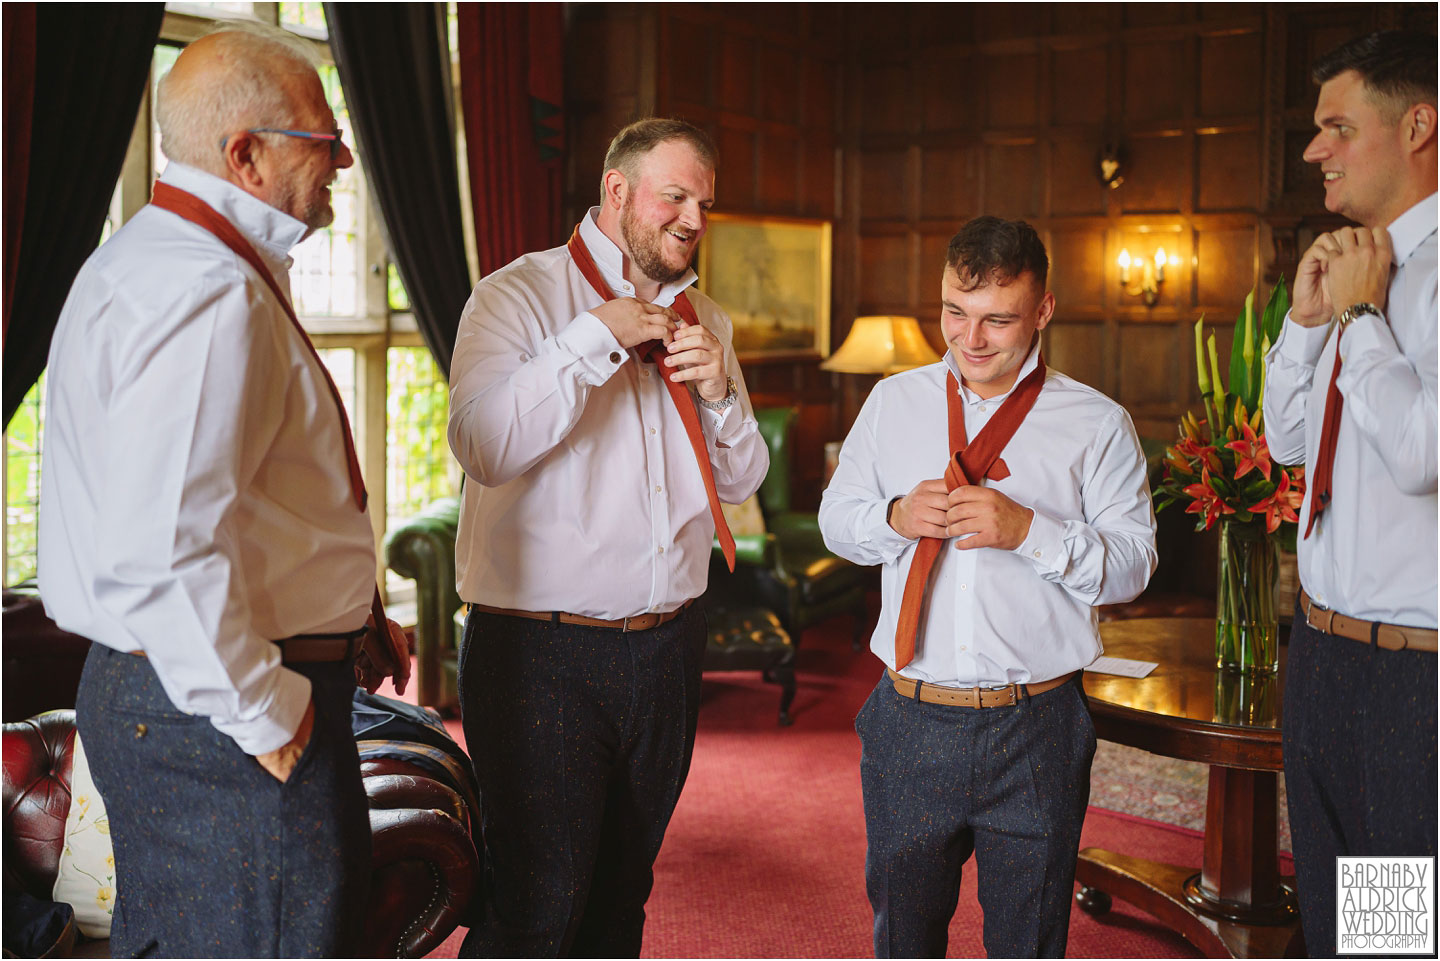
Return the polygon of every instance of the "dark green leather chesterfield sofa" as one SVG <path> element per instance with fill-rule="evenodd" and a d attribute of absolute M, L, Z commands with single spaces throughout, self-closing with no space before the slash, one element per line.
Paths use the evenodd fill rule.
<path fill-rule="evenodd" d="M 454 715 L 459 708 L 457 681 L 459 639 L 453 618 L 461 605 L 455 586 L 455 551 L 459 511 L 459 498 L 440 498 L 387 535 L 385 549 L 387 565 L 398 574 L 415 580 L 417 606 L 414 636 L 416 654 L 415 681 L 419 704 L 433 707 L 447 715 Z"/>

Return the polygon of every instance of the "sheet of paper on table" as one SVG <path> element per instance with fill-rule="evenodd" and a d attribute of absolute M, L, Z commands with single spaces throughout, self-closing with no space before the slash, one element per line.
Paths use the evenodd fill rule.
<path fill-rule="evenodd" d="M 1086 668 L 1087 671 L 1136 678 L 1144 678 L 1158 666 L 1158 662 L 1152 662 L 1102 655 Z"/>

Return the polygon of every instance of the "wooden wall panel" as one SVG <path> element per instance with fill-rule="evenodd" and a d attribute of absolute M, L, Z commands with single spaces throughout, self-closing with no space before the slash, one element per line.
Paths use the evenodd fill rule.
<path fill-rule="evenodd" d="M 995 129 L 1032 126 L 1037 122 L 1039 58 L 1031 52 L 1018 53 L 998 53 L 985 56 L 982 61 L 985 83 L 987 111 L 986 118 L 988 128 Z"/>
<path fill-rule="evenodd" d="M 1050 288 L 1056 297 L 1058 313 L 1065 315 L 1080 312 L 1097 316 L 1103 311 L 1106 299 L 1104 285 L 1106 274 L 1099 267 L 1105 263 L 1105 236 L 1103 231 L 1083 228 L 1071 230 L 1051 230 L 1047 249 L 1050 256 Z"/>
<path fill-rule="evenodd" d="M 1254 115 L 1260 113 L 1263 90 L 1261 37 L 1257 32 L 1200 37 L 1199 58 L 1199 82 L 1195 88 L 1197 114 L 1204 118 L 1219 118 L 1237 115 Z"/>
<path fill-rule="evenodd" d="M 1159 121 L 1178 121 L 1184 112 L 1185 93 L 1187 86 L 1184 68 L 1184 43 L 1177 41 L 1135 41 L 1124 46 L 1124 117 L 1131 123 L 1151 123 Z"/>
<path fill-rule="evenodd" d="M 1116 399 L 1136 413 L 1166 407 L 1172 402 L 1176 384 L 1182 376 L 1180 361 L 1182 340 L 1172 325 L 1124 324 L 1119 329 L 1119 391 Z"/>
<path fill-rule="evenodd" d="M 918 88 L 911 93 L 920 102 L 922 127 L 927 131 L 968 131 L 976 128 L 981 104 L 979 85 L 975 83 L 975 65 L 970 52 L 948 47 L 927 50 L 918 55 Z"/>
<path fill-rule="evenodd" d="M 920 155 L 920 216 L 924 219 L 940 219 L 959 223 L 971 216 L 980 208 L 981 170 L 981 152 L 976 146 L 938 147 L 922 149 Z"/>
<path fill-rule="evenodd" d="M 941 308 L 941 288 L 949 242 L 963 222 L 957 219 L 941 232 L 922 234 L 920 238 L 920 251 L 916 274 L 916 289 L 912 300 L 916 306 L 915 315 L 924 320 L 938 319 Z M 936 336 L 937 346 L 943 338 Z"/>
<path fill-rule="evenodd" d="M 859 292 L 860 310 L 856 313 L 906 313 L 905 306 L 911 302 L 911 270 L 914 265 L 911 254 L 911 245 L 908 236 L 882 235 L 878 236 L 861 236 L 859 246 L 860 258 L 865 267 L 860 279 Z"/>
<path fill-rule="evenodd" d="M 1113 198 L 1125 213 L 1180 212 L 1187 202 L 1189 169 L 1186 138 L 1180 135 L 1166 133 L 1157 135 L 1136 135 L 1129 138 L 1129 172 L 1123 185 L 1113 193 Z"/>
<path fill-rule="evenodd" d="M 1052 216 L 1075 215 L 1099 215 L 1104 213 L 1107 190 L 1098 179 L 1096 171 L 1098 151 L 1093 134 L 1083 134 L 1071 136 L 1056 136 L 1050 141 L 1049 186 L 1049 211 Z"/>
<path fill-rule="evenodd" d="M 1234 309 L 1226 311 L 1225 319 L 1232 321 L 1247 294 L 1255 285 L 1255 229 L 1248 228 L 1202 230 L 1196 231 L 1195 244 L 1198 258 L 1205 268 L 1197 274 L 1197 305 Z"/>
<path fill-rule="evenodd" d="M 867 133 L 880 135 L 905 133 L 911 129 L 913 111 L 910 90 L 910 70 L 906 64 L 883 64 L 863 69 L 860 77 L 858 94 L 860 102 L 862 124 Z"/>
<path fill-rule="evenodd" d="M 754 43 L 751 38 L 727 33 L 721 36 L 718 85 L 718 106 L 721 110 L 749 116 L 754 113 L 755 95 L 755 70 Z"/>
<path fill-rule="evenodd" d="M 760 209 L 777 210 L 793 209 L 796 205 L 799 183 L 800 142 L 797 136 L 788 132 L 783 134 L 765 132 L 760 135 L 759 144 L 760 163 L 758 171 L 757 205 Z"/>
<path fill-rule="evenodd" d="M 985 149 L 985 213 L 1010 218 L 1034 217 L 1037 210 L 1040 184 L 1037 145 L 1033 142 L 989 144 Z"/>
<path fill-rule="evenodd" d="M 1178 3 L 1160 3 L 1130 2 L 1123 5 L 1124 24 L 1129 27 L 1142 27 L 1174 24 L 1183 22 L 1188 4 Z"/>
<path fill-rule="evenodd" d="M 1078 124 L 1099 124 L 1105 122 L 1107 109 L 1107 87 L 1109 72 L 1109 47 L 1105 45 L 1093 45 L 1079 48 L 1054 50 L 1051 55 L 1051 124 L 1059 126 Z"/>
<path fill-rule="evenodd" d="M 1226 132 L 1203 133 L 1196 137 L 1196 153 L 1195 166 L 1197 186 L 1196 209 L 1203 212 L 1233 210 L 1255 210 L 1259 202 L 1261 182 L 1261 138 L 1257 129 Z"/>
<path fill-rule="evenodd" d="M 859 206 L 862 219 L 894 219 L 909 217 L 911 196 L 910 175 L 911 165 L 907 151 L 897 150 L 866 151 L 859 156 L 860 174 L 860 189 Z"/>
<path fill-rule="evenodd" d="M 753 131 L 722 124 L 716 137 L 719 167 L 716 177 L 716 197 L 718 209 L 749 209 L 756 206 L 757 190 L 757 167 L 756 163 L 757 139 Z"/>
<path fill-rule="evenodd" d="M 1076 379 L 1113 395 L 1113 368 L 1107 347 L 1107 332 L 1103 324 L 1070 320 L 1065 315 L 1064 307 L 1058 307 L 1056 316 L 1044 333 L 1044 351 L 1047 365 Z"/>

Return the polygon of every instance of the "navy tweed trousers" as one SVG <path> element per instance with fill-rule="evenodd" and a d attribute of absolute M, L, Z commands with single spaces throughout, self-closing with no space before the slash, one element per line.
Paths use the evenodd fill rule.
<path fill-rule="evenodd" d="M 867 834 L 866 883 L 874 915 L 874 949 L 877 957 L 946 957 L 949 924 L 957 906 L 963 865 L 974 855 L 983 916 L 983 941 L 989 957 L 1064 957 L 1079 839 L 1089 795 L 1089 775 L 1097 741 L 1080 678 L 1007 707 L 969 708 L 923 702 L 900 695 L 887 675 L 882 677 L 855 720 L 862 747 L 861 774 Z"/>
<path fill-rule="evenodd" d="M 118 652 L 97 643 L 90 648 L 77 699 L 77 721 L 97 786 L 106 805 L 114 848 L 117 896 L 110 948 L 113 957 L 342 957 L 355 955 L 371 870 L 371 842 L 367 807 L 349 718 L 355 677 L 351 662 L 291 666 L 311 680 L 316 721 L 310 742 L 287 782 L 279 782 L 203 716 L 185 714 L 172 705 L 148 659 Z"/>
<path fill-rule="evenodd" d="M 1336 957 L 1336 913 L 1336 856 L 1437 856 L 1437 654 L 1419 651 L 1389 651 L 1312 629 L 1298 603 L 1289 640 L 1282 729 L 1283 760 L 1300 914 L 1309 957 Z"/>
<path fill-rule="evenodd" d="M 466 620 L 459 670 L 459 690 L 465 736 L 480 788 L 483 843 L 483 912 L 461 948 L 461 957 L 638 957 L 656 857 L 688 772 L 696 733 L 706 626 L 700 604 L 693 604 L 674 620 L 647 631 L 631 632 L 526 619 L 471 610 Z"/>

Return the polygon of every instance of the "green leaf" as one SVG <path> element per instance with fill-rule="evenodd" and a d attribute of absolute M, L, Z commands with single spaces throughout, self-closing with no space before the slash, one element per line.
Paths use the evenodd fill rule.
<path fill-rule="evenodd" d="M 1241 315 L 1237 318 L 1233 334 L 1229 373 L 1229 390 L 1244 401 L 1247 408 L 1253 407 L 1253 397 L 1250 393 L 1250 360 L 1253 356 L 1254 350 L 1251 338 L 1254 328 L 1254 289 L 1247 295 Z"/>

